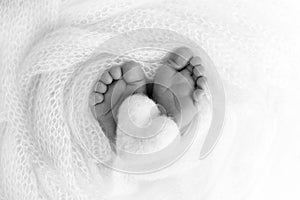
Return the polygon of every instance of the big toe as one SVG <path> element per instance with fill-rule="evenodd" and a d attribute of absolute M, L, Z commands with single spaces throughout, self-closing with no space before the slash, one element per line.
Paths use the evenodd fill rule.
<path fill-rule="evenodd" d="M 179 70 L 185 67 L 189 62 L 192 58 L 193 57 L 193 53 L 192 50 L 186 47 L 180 47 L 174 50 L 174 51 L 170 53 L 166 56 L 165 61 L 170 64 L 171 64 L 171 66 L 177 70 Z"/>
<path fill-rule="evenodd" d="M 141 67 L 138 63 L 131 61 L 130 62 L 124 63 L 123 67 L 122 65 L 123 80 L 127 83 L 127 87 L 130 87 L 126 90 L 134 93 L 144 93 L 145 91 L 146 85 L 145 87 L 146 81 L 145 76 L 143 71 Z"/>
<path fill-rule="evenodd" d="M 126 82 L 130 84 L 131 83 L 137 82 L 143 80 L 144 80 L 144 74 L 142 69 L 138 63 L 131 61 L 130 62 L 124 63 L 124 65 L 122 67 L 123 77 Z"/>

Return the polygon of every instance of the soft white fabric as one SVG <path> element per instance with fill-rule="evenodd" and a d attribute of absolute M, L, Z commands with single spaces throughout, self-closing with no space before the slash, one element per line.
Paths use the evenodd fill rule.
<path fill-rule="evenodd" d="M 115 198 L 144 199 L 243 199 L 251 196 L 247 196 L 253 187 L 257 187 L 268 171 L 267 158 L 279 126 L 284 119 L 281 108 L 284 90 L 290 79 L 290 69 L 298 58 L 293 39 L 299 36 L 289 29 L 291 21 L 287 10 L 298 7 L 287 1 L 242 1 L 238 0 L 210 1 L 187 1 L 85 0 L 1 0 L 0 5 L 0 195 L 0 200 L 73 199 L 111 199 Z M 148 77 L 152 77 L 160 59 L 168 50 L 181 45 L 192 46 L 196 44 L 202 47 L 214 62 L 225 86 L 227 102 L 226 107 L 227 112 L 223 130 L 223 137 L 210 156 L 201 162 L 198 158 L 202 139 L 198 138 L 184 156 L 169 168 L 155 174 L 135 175 L 126 175 L 106 168 L 99 162 L 111 162 L 113 155 L 108 142 L 100 128 L 88 109 L 88 96 L 94 83 L 105 68 L 129 58 L 141 63 Z M 204 132 L 208 128 L 201 123 L 199 128 Z M 256 200 L 258 195 L 251 197 Z M 167 176 L 164 172 L 170 172 Z"/>

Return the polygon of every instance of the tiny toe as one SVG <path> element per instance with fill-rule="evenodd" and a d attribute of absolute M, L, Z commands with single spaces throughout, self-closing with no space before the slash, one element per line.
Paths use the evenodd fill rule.
<path fill-rule="evenodd" d="M 128 83 L 131 83 L 139 81 L 144 80 L 144 73 L 141 67 L 137 63 L 133 62 L 127 62 L 126 64 L 125 62 L 122 68 L 123 70 L 123 76 L 124 80 Z"/>
<path fill-rule="evenodd" d="M 107 91 L 107 87 L 103 82 L 99 81 L 99 83 L 98 81 L 95 88 L 95 92 L 100 93 L 105 93 Z"/>
<path fill-rule="evenodd" d="M 111 76 L 108 72 L 109 71 L 105 71 L 102 75 L 100 80 L 104 83 L 107 84 L 111 84 L 113 80 Z"/>
<path fill-rule="evenodd" d="M 190 63 L 192 66 L 196 66 L 201 65 L 201 58 L 197 56 L 193 57 L 190 61 Z"/>
<path fill-rule="evenodd" d="M 181 47 L 176 49 L 175 48 L 174 52 L 170 53 L 168 57 L 168 59 L 169 59 L 177 65 L 173 67 L 177 68 L 175 69 L 180 69 L 186 66 L 188 62 L 189 62 L 193 55 L 193 53 L 189 48 L 185 47 Z"/>
<path fill-rule="evenodd" d="M 185 76 L 190 77 L 191 76 L 191 72 L 189 70 L 185 69 L 181 71 L 181 75 L 182 74 Z"/>
<path fill-rule="evenodd" d="M 203 76 L 204 69 L 202 65 L 198 66 L 197 66 L 193 68 L 193 75 L 197 77 L 202 76 Z"/>
<path fill-rule="evenodd" d="M 204 90 L 202 89 L 196 89 L 193 93 L 193 98 L 196 102 L 200 100 L 201 94 L 202 96 L 204 94 Z"/>
<path fill-rule="evenodd" d="M 188 67 L 186 69 L 191 73 L 193 73 L 193 66 L 192 65 L 188 65 Z"/>
<path fill-rule="evenodd" d="M 206 77 L 202 76 L 198 77 L 197 81 L 196 84 L 197 82 L 197 87 L 203 89 L 204 89 L 204 85 L 206 82 Z"/>
<path fill-rule="evenodd" d="M 101 94 L 97 93 L 94 94 L 95 101 L 95 105 L 103 102 L 104 98 L 105 97 Z"/>
<path fill-rule="evenodd" d="M 118 66 L 114 66 L 116 67 L 112 67 L 109 72 L 111 76 L 114 80 L 116 80 L 120 79 L 122 75 L 121 68 Z"/>

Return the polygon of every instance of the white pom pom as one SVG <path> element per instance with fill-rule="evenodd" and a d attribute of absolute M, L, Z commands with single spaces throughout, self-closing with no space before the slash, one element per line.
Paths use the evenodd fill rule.
<path fill-rule="evenodd" d="M 128 122 L 128 120 L 138 127 L 146 127 L 150 125 L 153 118 L 157 117 L 160 113 L 160 112 L 156 105 L 152 100 L 147 97 L 143 95 L 137 95 L 139 94 L 131 96 L 125 100 L 119 110 L 119 119 L 126 119 L 124 120 Z"/>
<path fill-rule="evenodd" d="M 179 134 L 179 129 L 175 122 L 169 118 L 161 114 L 155 102 L 146 96 L 145 95 L 135 94 L 135 95 L 128 97 L 122 104 L 119 109 L 118 117 L 117 140 L 117 149 L 128 152 L 133 153 L 149 153 L 161 150 L 174 140 Z"/>

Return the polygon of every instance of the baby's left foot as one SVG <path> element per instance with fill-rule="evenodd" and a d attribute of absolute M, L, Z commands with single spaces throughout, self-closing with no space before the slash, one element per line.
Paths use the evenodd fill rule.
<path fill-rule="evenodd" d="M 181 47 L 174 50 L 174 52 L 168 55 L 165 60 L 163 65 L 157 70 L 154 80 L 153 93 L 154 100 L 159 104 L 160 104 L 164 107 L 168 114 L 172 116 L 177 124 L 181 130 L 187 126 L 198 112 L 197 106 L 200 96 L 204 91 L 204 86 L 206 79 L 203 75 L 204 69 L 201 63 L 201 59 L 198 57 L 193 55 L 193 52 L 189 48 L 185 47 Z"/>

